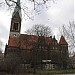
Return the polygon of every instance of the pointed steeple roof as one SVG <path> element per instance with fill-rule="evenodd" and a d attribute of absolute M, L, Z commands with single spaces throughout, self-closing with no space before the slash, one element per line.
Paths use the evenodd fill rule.
<path fill-rule="evenodd" d="M 15 9 L 14 10 L 12 17 L 13 16 L 14 16 L 18 13 L 21 19 L 22 16 L 21 11 L 20 0 L 17 0 Z"/>
<path fill-rule="evenodd" d="M 63 35 L 62 35 L 60 39 L 59 44 L 65 45 L 69 45 L 68 44 L 65 39 Z"/>

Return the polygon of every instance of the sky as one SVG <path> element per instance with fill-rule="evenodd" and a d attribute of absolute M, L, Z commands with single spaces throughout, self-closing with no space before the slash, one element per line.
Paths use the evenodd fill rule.
<path fill-rule="evenodd" d="M 41 24 L 45 25 L 50 26 L 52 30 L 54 35 L 55 35 L 58 40 L 59 38 L 59 34 L 60 32 L 59 31 L 61 27 L 63 24 L 67 26 L 68 26 L 69 22 L 75 21 L 74 20 L 74 0 L 58 0 L 54 3 L 53 3 L 49 6 L 52 6 L 47 9 L 40 11 L 40 13 L 41 14 L 37 15 L 32 14 L 34 15 L 33 19 L 35 20 L 27 19 L 23 19 L 25 18 L 22 14 L 22 21 L 21 30 L 21 34 L 24 34 L 26 30 L 30 28 L 34 25 L 37 24 Z M 6 43 L 8 43 L 9 36 L 10 30 L 10 26 L 12 13 L 11 15 L 10 12 L 4 8 L 3 7 L 0 11 L 0 39 L 3 43 L 3 47 L 2 47 L 4 51 L 4 47 Z M 20 0 L 22 1 L 24 0 Z"/>

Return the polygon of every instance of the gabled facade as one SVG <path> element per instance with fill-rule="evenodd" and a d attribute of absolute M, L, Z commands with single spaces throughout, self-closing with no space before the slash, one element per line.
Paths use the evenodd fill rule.
<path fill-rule="evenodd" d="M 20 0 L 17 0 L 17 4 L 14 10 L 11 21 L 10 33 L 9 37 L 8 44 L 6 47 L 5 52 L 5 56 L 6 58 L 8 54 L 12 53 L 16 54 L 14 53 L 18 54 L 18 55 L 21 59 L 21 64 L 27 63 L 25 64 L 31 64 L 33 68 L 35 63 L 36 64 L 39 66 L 40 64 L 44 64 L 42 62 L 42 60 L 51 60 L 51 62 L 49 63 L 56 64 L 57 67 L 60 68 L 67 68 L 68 52 L 68 45 L 64 37 L 65 36 L 61 36 L 59 43 L 58 42 L 55 37 L 55 35 L 52 39 L 52 36 L 48 37 L 40 36 L 30 35 L 24 34 L 20 34 L 21 26 L 21 13 Z"/>

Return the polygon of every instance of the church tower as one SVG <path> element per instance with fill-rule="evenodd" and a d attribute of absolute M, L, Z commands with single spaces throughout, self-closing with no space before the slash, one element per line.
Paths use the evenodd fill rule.
<path fill-rule="evenodd" d="M 65 39 L 63 35 L 62 35 L 59 42 L 60 50 L 61 60 L 62 68 L 65 69 L 68 67 L 68 60 L 69 56 L 68 51 L 68 44 Z"/>
<path fill-rule="evenodd" d="M 17 0 L 16 6 L 12 15 L 11 23 L 10 32 L 10 38 L 13 37 L 19 37 L 21 28 L 21 11 L 20 0 Z"/>
<path fill-rule="evenodd" d="M 11 23 L 10 32 L 8 44 L 10 46 L 15 46 L 19 47 L 19 42 L 20 38 L 19 40 L 20 35 L 21 25 L 21 16 L 22 18 L 21 11 L 20 0 L 17 0 L 17 1 L 14 11 L 12 15 Z"/>

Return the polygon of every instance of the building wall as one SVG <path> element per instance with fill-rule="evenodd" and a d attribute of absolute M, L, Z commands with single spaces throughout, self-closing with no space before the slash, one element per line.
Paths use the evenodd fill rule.
<path fill-rule="evenodd" d="M 67 47 L 65 46 L 60 47 L 62 46 L 58 44 L 55 44 L 51 45 L 53 44 L 48 45 L 44 45 L 47 43 L 42 44 L 41 42 L 39 46 L 39 43 L 37 43 L 39 42 L 35 43 L 35 45 L 32 45 L 34 46 L 30 49 L 23 49 L 16 47 L 11 47 L 7 46 L 6 50 L 5 55 L 12 53 L 16 53 L 16 54 L 20 55 L 22 63 L 21 61 L 21 64 L 25 63 L 23 64 L 32 64 L 33 67 L 36 65 L 34 64 L 39 65 L 43 64 L 42 61 L 43 60 L 51 60 L 51 64 L 57 64 L 55 65 L 59 67 L 56 68 L 62 68 L 60 67 L 64 68 L 68 68 L 67 67 L 63 67 L 66 65 L 67 66 L 66 64 L 68 63 L 67 60 L 68 60 L 68 56 L 65 55 L 68 55 L 68 47 L 67 49 L 68 45 Z"/>

